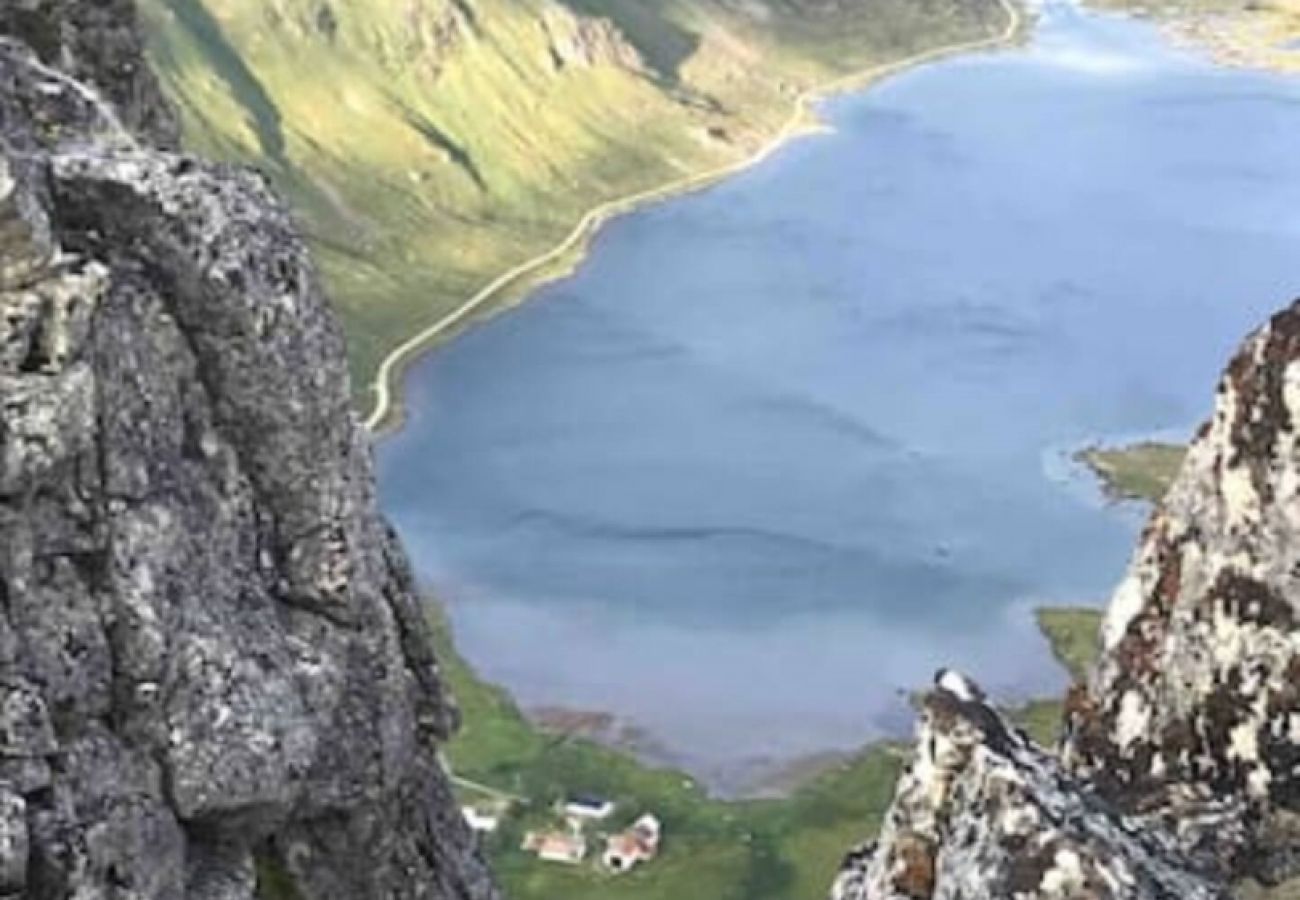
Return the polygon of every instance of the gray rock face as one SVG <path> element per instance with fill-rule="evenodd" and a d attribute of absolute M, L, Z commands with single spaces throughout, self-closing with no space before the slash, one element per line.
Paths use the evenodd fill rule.
<path fill-rule="evenodd" d="M 1048 754 L 1008 727 L 961 676 L 946 672 L 924 706 L 915 760 L 900 784 L 880 842 L 850 855 L 833 892 L 836 900 L 907 898 L 1191 898 L 1224 896 L 1227 884 L 1246 878 L 1273 885 L 1300 872 L 1300 432 L 1300 309 L 1297 302 L 1248 339 L 1229 366 L 1218 391 L 1213 417 L 1202 428 L 1169 495 L 1152 516 L 1127 575 L 1113 597 L 1103 629 L 1101 659 L 1088 684 L 1072 690 L 1066 702 L 1066 736 L 1059 755 Z"/>
<path fill-rule="evenodd" d="M 150 144 L 174 150 L 179 144 L 179 128 L 145 62 L 140 33 L 136 26 L 133 0 L 5 0 L 0 6 L 0 34 L 13 37 L 32 50 L 45 64 L 101 91 L 132 131 L 145 137 Z"/>
<path fill-rule="evenodd" d="M 252 898 L 256 858 L 291 875 L 302 898 L 494 898 L 496 894 L 455 805 L 435 748 L 455 725 L 405 558 L 376 509 L 368 441 L 351 414 L 341 334 L 322 296 L 313 265 L 288 216 L 257 175 L 153 149 L 176 133 L 141 60 L 126 4 L 19 0 L 1 8 L 0 98 L 0 898 Z"/>

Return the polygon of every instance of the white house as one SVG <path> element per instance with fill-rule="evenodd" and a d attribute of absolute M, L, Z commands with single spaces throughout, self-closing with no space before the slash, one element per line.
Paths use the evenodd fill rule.
<path fill-rule="evenodd" d="M 473 831 L 483 833 L 491 833 L 496 832 L 500 824 L 499 817 L 491 813 L 480 810 L 472 806 L 464 806 L 461 811 L 466 822 Z"/>
<path fill-rule="evenodd" d="M 615 804 L 611 801 L 599 798 L 581 796 L 569 798 L 563 806 L 563 814 L 570 819 L 580 821 L 600 821 L 609 817 L 615 811 Z"/>

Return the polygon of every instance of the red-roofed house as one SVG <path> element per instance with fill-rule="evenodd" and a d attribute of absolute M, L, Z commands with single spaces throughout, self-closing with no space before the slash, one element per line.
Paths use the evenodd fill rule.
<path fill-rule="evenodd" d="M 647 814 L 638 819 L 631 828 L 619 834 L 607 838 L 603 861 L 606 867 L 615 873 L 627 872 L 639 863 L 648 862 L 654 859 L 658 852 L 661 834 L 661 824 L 655 816 Z"/>

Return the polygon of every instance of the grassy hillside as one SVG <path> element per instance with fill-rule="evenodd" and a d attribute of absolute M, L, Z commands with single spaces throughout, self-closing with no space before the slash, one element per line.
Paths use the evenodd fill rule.
<path fill-rule="evenodd" d="M 553 245 L 595 204 L 749 155 L 784 123 L 799 88 L 926 47 L 998 33 L 1006 17 L 997 0 L 140 0 L 155 66 L 182 113 L 189 146 L 208 155 L 258 165 L 290 196 L 309 232 L 347 326 L 360 403 L 382 356 L 402 339 L 453 308 L 497 274 Z"/>

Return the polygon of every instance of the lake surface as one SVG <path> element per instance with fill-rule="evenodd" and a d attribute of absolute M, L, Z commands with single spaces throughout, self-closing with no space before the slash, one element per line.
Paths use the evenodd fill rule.
<path fill-rule="evenodd" d="M 1058 690 L 1064 681 L 1031 622 L 1036 604 L 1103 602 L 1121 574 L 1141 521 L 1137 509 L 1108 507 L 1068 458 L 1090 440 L 1189 428 L 1208 412 L 1216 374 L 1243 334 L 1300 291 L 1300 80 L 1221 68 L 1167 47 L 1148 25 L 1049 5 L 1029 47 L 921 68 L 824 107 L 836 134 L 795 141 L 768 163 L 709 191 L 646 210 L 607 227 L 578 274 L 422 360 L 408 377 L 406 429 L 378 447 L 383 498 L 424 579 L 449 606 L 462 650 L 485 675 L 510 687 L 523 704 L 607 710 L 650 733 L 664 755 L 715 781 L 757 762 L 857 744 L 910 726 L 901 694 L 928 682 L 936 665 L 958 665 L 1005 698 Z"/>

